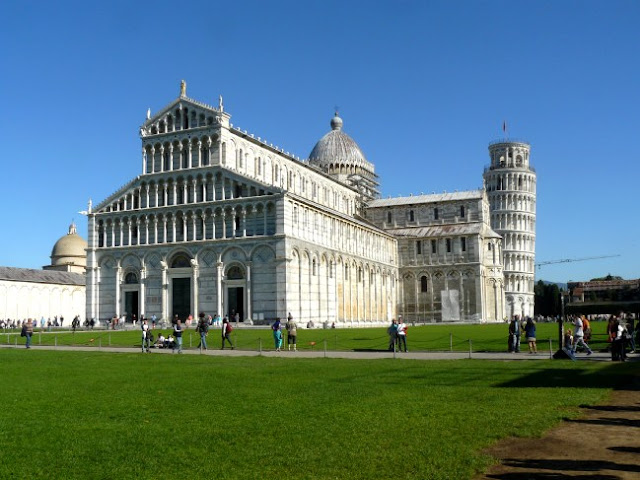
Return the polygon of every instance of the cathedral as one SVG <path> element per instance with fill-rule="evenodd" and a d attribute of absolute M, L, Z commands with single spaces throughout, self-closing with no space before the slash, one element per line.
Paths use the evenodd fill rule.
<path fill-rule="evenodd" d="M 148 117 L 140 128 L 142 173 L 88 211 L 88 237 L 86 283 L 86 317 L 103 320 L 114 316 L 172 318 L 204 313 L 239 316 L 242 321 L 262 323 L 290 314 L 304 324 L 354 326 L 383 325 L 399 315 L 412 322 L 496 322 L 512 314 L 533 315 L 533 270 L 535 246 L 535 172 L 529 165 L 529 144 L 505 141 L 489 145 L 491 164 L 485 168 L 483 190 L 381 199 L 374 165 L 366 159 L 357 143 L 343 131 L 343 121 L 337 114 L 330 120 L 331 129 L 313 148 L 305 161 L 253 134 L 234 127 L 220 97 L 217 107 L 187 97 L 186 82 L 182 82 L 179 96 L 160 111 Z"/>

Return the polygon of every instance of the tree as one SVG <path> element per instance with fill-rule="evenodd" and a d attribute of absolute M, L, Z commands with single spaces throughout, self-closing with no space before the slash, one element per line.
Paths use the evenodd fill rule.
<path fill-rule="evenodd" d="M 534 311 L 535 315 L 550 316 L 556 316 L 561 314 L 561 309 L 560 290 L 557 284 L 549 283 L 539 280 L 534 288 L 534 296 L 535 300 Z"/>

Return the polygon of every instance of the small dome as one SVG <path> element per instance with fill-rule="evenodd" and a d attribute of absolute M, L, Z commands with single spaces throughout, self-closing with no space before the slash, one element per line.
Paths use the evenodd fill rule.
<path fill-rule="evenodd" d="M 68 234 L 60 238 L 55 244 L 51 253 L 51 261 L 53 266 L 71 264 L 86 266 L 86 250 L 88 245 L 86 241 L 77 234 L 75 224 L 71 223 Z"/>
<path fill-rule="evenodd" d="M 354 166 L 372 172 L 374 171 L 374 166 L 368 162 L 357 143 L 348 135 L 342 131 L 343 121 L 336 112 L 330 123 L 332 130 L 321 138 L 316 144 L 309 155 L 309 163 L 325 169 L 332 165 Z"/>

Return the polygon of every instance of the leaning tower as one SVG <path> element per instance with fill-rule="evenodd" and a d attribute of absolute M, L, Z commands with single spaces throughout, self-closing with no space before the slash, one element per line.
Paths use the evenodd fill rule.
<path fill-rule="evenodd" d="M 506 311 L 508 315 L 534 316 L 535 239 L 536 213 L 536 170 L 530 166 L 530 145 L 524 142 L 503 140 L 489 144 L 491 163 L 485 168 L 483 177 L 491 209 L 491 227 L 503 237 L 503 244 Z"/>

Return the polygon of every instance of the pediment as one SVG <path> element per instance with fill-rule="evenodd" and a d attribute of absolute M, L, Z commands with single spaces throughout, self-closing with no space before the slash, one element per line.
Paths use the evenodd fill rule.
<path fill-rule="evenodd" d="M 203 127 L 212 126 L 228 122 L 229 115 L 223 111 L 221 101 L 218 108 L 203 103 L 185 96 L 180 96 L 160 110 L 152 115 L 149 113 L 147 118 L 139 130 L 142 137 L 167 133 L 172 133 Z"/>

